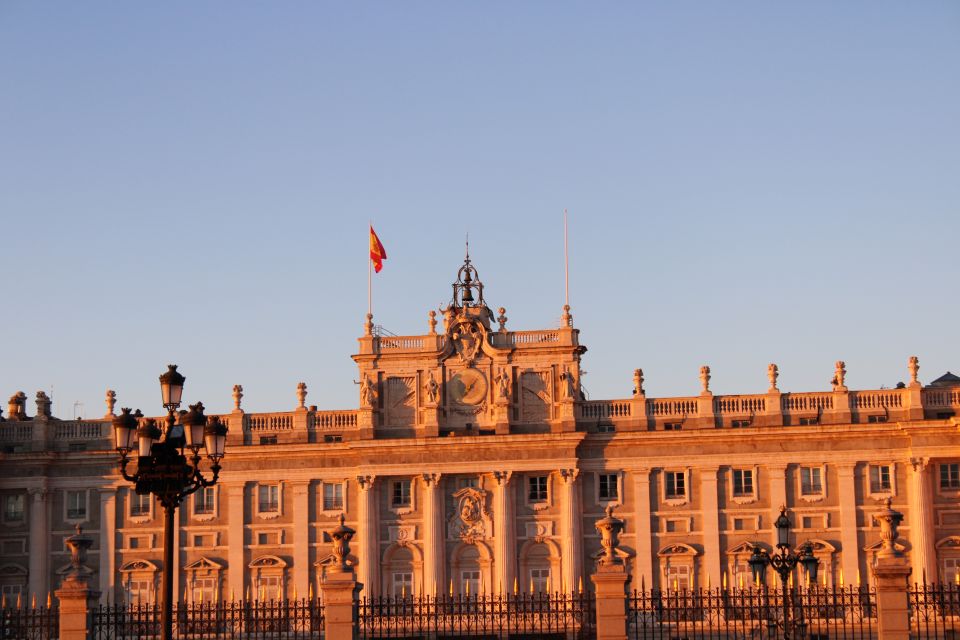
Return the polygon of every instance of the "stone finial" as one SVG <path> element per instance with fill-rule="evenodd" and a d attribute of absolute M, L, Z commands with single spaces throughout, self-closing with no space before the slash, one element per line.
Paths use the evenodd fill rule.
<path fill-rule="evenodd" d="M 429 335 L 436 335 L 436 327 L 437 323 L 436 316 L 436 311 L 430 310 L 428 314 Z"/>
<path fill-rule="evenodd" d="M 434 406 L 438 403 L 439 395 L 439 386 L 434 376 L 433 371 L 430 371 L 425 386 L 427 401 L 428 405 Z"/>
<path fill-rule="evenodd" d="M 71 556 L 71 566 L 65 576 L 68 579 L 79 579 L 86 578 L 92 571 L 84 566 L 87 550 L 93 545 L 93 539 L 82 534 L 82 528 L 80 524 L 76 524 L 76 534 L 64 539 L 64 542 L 70 550 Z"/>
<path fill-rule="evenodd" d="M 877 557 L 898 557 L 903 554 L 896 547 L 896 541 L 899 535 L 898 528 L 902 522 L 904 517 L 902 513 L 892 509 L 892 498 L 888 497 L 885 502 L 885 509 L 876 516 L 880 523 L 880 534 L 882 546 L 881 550 L 878 552 Z"/>
<path fill-rule="evenodd" d="M 350 570 L 348 563 L 348 559 L 350 552 L 349 544 L 356 531 L 345 525 L 345 517 L 342 512 L 339 517 L 339 526 L 331 532 L 332 544 L 332 549 L 336 566 L 335 571 L 343 573 Z"/>
<path fill-rule="evenodd" d="M 642 369 L 638 368 L 634 370 L 633 377 L 633 382 L 634 386 L 633 395 L 644 395 L 645 393 L 643 386 L 644 379 L 644 375 Z"/>
<path fill-rule="evenodd" d="M 364 336 L 372 336 L 373 332 L 373 314 L 371 313 L 366 314 L 366 319 L 364 325 Z"/>
<path fill-rule="evenodd" d="M 624 521 L 613 516 L 613 510 L 614 506 L 611 504 L 606 507 L 605 512 L 607 516 L 595 522 L 595 526 L 601 537 L 601 545 L 604 551 L 604 555 L 599 559 L 598 564 L 602 566 L 623 564 L 623 560 L 616 554 L 619 544 L 619 537 L 624 527 Z"/>
<path fill-rule="evenodd" d="M 239 384 L 235 384 L 232 391 L 232 395 L 234 403 L 234 410 L 241 410 L 241 403 L 243 396 L 243 387 Z"/>
<path fill-rule="evenodd" d="M 297 388 L 298 408 L 305 409 L 305 405 L 307 394 L 307 386 L 305 382 L 302 381 L 298 383 Z"/>
<path fill-rule="evenodd" d="M 835 373 L 834 377 L 831 381 L 831 384 L 834 391 L 846 391 L 845 380 L 846 370 L 844 361 L 837 360 L 835 364 Z"/>
<path fill-rule="evenodd" d="M 506 332 L 506 324 L 508 320 L 507 316 L 505 315 L 506 311 L 505 307 L 500 307 L 498 310 L 498 314 L 497 321 L 499 324 L 499 332 L 503 333 Z"/>
<path fill-rule="evenodd" d="M 701 384 L 702 392 L 705 394 L 710 392 L 709 385 L 711 377 L 710 368 L 707 364 L 700 367 L 700 372 L 699 376 Z"/>
<path fill-rule="evenodd" d="M 565 327 L 572 326 L 572 315 L 570 312 L 570 305 L 566 303 L 563 307 L 563 313 L 561 319 L 561 326 Z"/>
<path fill-rule="evenodd" d="M 106 416 L 115 416 L 116 395 L 116 391 L 108 389 L 105 395 L 105 402 L 107 409 Z"/>
<path fill-rule="evenodd" d="M 769 385 L 768 393 L 778 392 L 777 382 L 779 374 L 779 370 L 778 365 L 774 363 L 770 363 L 768 366 L 768 370 L 767 373 L 770 386 Z"/>
<path fill-rule="evenodd" d="M 910 385 L 915 386 L 919 384 L 918 380 L 919 364 L 919 360 L 917 356 L 911 356 L 908 361 L 908 369 L 910 377 Z"/>
<path fill-rule="evenodd" d="M 22 391 L 18 391 L 11 396 L 8 402 L 8 415 L 10 420 L 27 420 L 26 409 L 26 394 Z"/>
<path fill-rule="evenodd" d="M 52 401 L 45 391 L 36 391 L 36 395 L 37 417 L 51 417 L 51 411 Z"/>

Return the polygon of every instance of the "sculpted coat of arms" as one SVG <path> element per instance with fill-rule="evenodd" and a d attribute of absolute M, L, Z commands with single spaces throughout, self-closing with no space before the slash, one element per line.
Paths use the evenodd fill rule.
<path fill-rule="evenodd" d="M 454 348 L 461 361 L 470 367 L 475 361 L 484 337 L 483 333 L 475 322 L 462 322 L 453 329 L 451 336 Z"/>
<path fill-rule="evenodd" d="M 449 533 L 451 538 L 467 541 L 473 541 L 487 538 L 491 529 L 491 522 L 490 515 L 485 507 L 486 491 L 469 487 L 460 490 L 453 494 L 455 509 L 449 520 Z"/>

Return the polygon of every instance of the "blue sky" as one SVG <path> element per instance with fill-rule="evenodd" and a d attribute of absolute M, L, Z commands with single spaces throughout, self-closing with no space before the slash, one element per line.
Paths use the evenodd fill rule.
<path fill-rule="evenodd" d="M 248 411 L 290 410 L 300 379 L 310 386 L 309 402 L 328 408 L 356 407 L 354 354 L 366 307 L 366 223 L 372 219 L 390 257 L 375 281 L 375 321 L 398 334 L 424 333 L 427 312 L 446 302 L 467 234 L 492 307 L 505 306 L 514 330 L 556 326 L 563 302 L 562 209 L 570 209 L 572 307 L 587 352 L 584 383 L 592 398 L 626 397 L 634 367 L 644 368 L 649 395 L 695 395 L 699 365 L 710 364 L 718 394 L 764 391 L 767 362 L 779 363 L 783 390 L 826 390 L 836 359 L 845 359 L 851 388 L 875 388 L 905 379 L 907 356 L 919 355 L 923 382 L 959 366 L 956 238 L 960 229 L 960 5 L 954 2 L 366 3 L 0 2 L 0 216 L 3 224 L 0 394 L 52 388 L 58 416 L 103 415 L 103 390 L 117 389 L 120 405 L 159 411 L 158 375 L 174 361 L 188 377 L 185 399 L 226 411 L 233 383 L 244 384 Z"/>

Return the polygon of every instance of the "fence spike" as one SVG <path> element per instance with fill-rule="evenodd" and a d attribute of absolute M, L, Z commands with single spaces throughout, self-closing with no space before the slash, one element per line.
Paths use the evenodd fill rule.
<path fill-rule="evenodd" d="M 22 608 L 22 593 L 18 591 L 17 596 L 16 608 L 18 609 Z"/>
<path fill-rule="evenodd" d="M 578 593 L 583 593 L 583 579 L 581 574 L 578 579 Z"/>
<path fill-rule="evenodd" d="M 31 606 L 32 609 L 36 609 L 37 605 L 37 596 L 35 591 L 32 595 Z"/>
<path fill-rule="evenodd" d="M 518 584 L 518 579 L 515 575 L 514 583 L 513 587 L 514 595 L 516 595 L 519 593 Z M 960 576 L 960 572 L 958 572 L 957 576 Z"/>
<path fill-rule="evenodd" d="M 52 597 L 50 592 L 48 590 L 46 602 L 46 606 L 48 609 L 51 608 L 52 604 Z M 109 598 L 109 590 L 108 592 L 108 600 Z"/>

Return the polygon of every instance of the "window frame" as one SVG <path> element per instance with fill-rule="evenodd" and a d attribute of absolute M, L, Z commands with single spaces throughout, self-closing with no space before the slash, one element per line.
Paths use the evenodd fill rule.
<path fill-rule="evenodd" d="M 271 482 L 258 482 L 255 487 L 254 502 L 256 516 L 261 519 L 274 519 L 283 516 L 283 495 L 284 483 L 281 481 L 273 481 Z M 277 495 L 277 506 L 275 510 L 266 510 L 262 509 L 260 494 L 262 489 L 271 487 L 275 487 Z"/>
<path fill-rule="evenodd" d="M 618 505 L 622 503 L 623 499 L 623 471 L 602 471 L 595 473 L 595 500 L 597 504 L 604 505 Z M 605 477 L 608 490 L 610 479 L 613 479 L 613 485 L 616 495 L 613 497 L 603 497 L 601 494 L 601 485 L 604 481 Z"/>
<path fill-rule="evenodd" d="M 326 515 L 335 515 L 346 511 L 347 483 L 345 480 L 341 481 L 322 481 L 319 490 L 320 494 L 321 512 Z M 327 497 L 327 492 L 328 488 L 334 489 L 339 487 L 340 492 L 339 497 L 339 505 L 328 506 Z"/>
<path fill-rule="evenodd" d="M 154 506 L 153 494 L 140 495 L 134 489 L 130 488 L 127 493 L 127 516 L 130 521 L 137 523 L 147 522 L 153 518 Z M 145 498 L 146 500 L 146 512 L 141 512 L 134 509 L 135 505 L 139 507 Z"/>
<path fill-rule="evenodd" d="M 825 464 L 819 465 L 810 465 L 802 464 L 798 467 L 796 479 L 796 492 L 800 500 L 807 502 L 816 502 L 824 500 L 827 496 L 827 470 Z M 811 473 L 815 471 L 819 474 L 819 492 L 805 492 L 804 471 Z"/>
<path fill-rule="evenodd" d="M 405 477 L 407 478 L 394 478 L 390 480 L 390 489 L 388 495 L 389 505 L 391 510 L 397 513 L 407 513 L 412 512 L 415 508 L 413 478 Z M 395 498 L 399 487 L 406 487 L 406 501 L 397 502 Z M 401 499 L 403 496 L 403 489 L 400 490 Z"/>
<path fill-rule="evenodd" d="M 738 504 L 743 504 L 755 502 L 759 499 L 759 470 L 757 466 L 736 466 L 730 468 L 728 488 L 728 494 L 731 501 Z M 738 472 L 740 475 L 740 484 L 743 485 L 744 474 L 749 472 L 750 476 L 750 492 L 745 491 L 742 485 L 739 493 L 736 488 Z"/>
<path fill-rule="evenodd" d="M 940 493 L 949 494 L 955 494 L 960 492 L 960 462 L 942 462 L 938 464 L 938 478 L 937 485 Z M 944 486 L 944 468 L 947 468 L 947 474 L 948 486 Z"/>
<path fill-rule="evenodd" d="M 4 495 L 3 500 L 3 521 L 5 524 L 16 525 L 26 523 L 26 516 L 27 502 L 25 493 L 9 493 Z M 8 509 L 10 501 L 18 498 L 21 506 L 18 517 L 10 517 L 11 513 Z"/>
<path fill-rule="evenodd" d="M 685 505 L 689 502 L 690 498 L 691 477 L 692 473 L 690 467 L 684 469 L 672 468 L 665 468 L 662 474 L 661 499 L 664 504 L 675 506 Z M 681 477 L 684 487 L 684 494 L 671 494 L 668 490 L 668 477 L 673 477 L 674 489 L 676 488 L 676 477 Z"/>
<path fill-rule="evenodd" d="M 548 508 L 551 503 L 552 497 L 552 489 L 551 474 L 547 473 L 540 473 L 536 474 L 526 474 L 526 485 L 524 494 L 526 505 L 535 510 L 540 510 Z M 537 489 L 537 496 L 533 497 L 531 489 L 533 480 L 543 480 L 543 498 L 540 497 L 541 493 L 539 486 Z"/>
<path fill-rule="evenodd" d="M 77 489 L 67 488 L 63 490 L 63 518 L 66 523 L 81 523 L 89 521 L 90 513 L 90 493 L 89 489 Z M 72 495 L 78 495 L 82 496 L 83 508 L 83 516 L 71 515 L 70 503 Z"/>
<path fill-rule="evenodd" d="M 867 495 L 872 498 L 883 498 L 896 496 L 896 464 L 893 462 L 872 462 L 868 464 L 865 480 L 866 482 Z M 875 486 L 873 481 L 874 469 L 877 469 L 880 475 L 879 469 L 888 468 L 888 479 L 889 486 L 885 488 L 882 486 Z"/>
<path fill-rule="evenodd" d="M 217 489 L 218 485 L 213 485 L 215 486 L 202 488 L 195 493 L 192 498 L 191 516 L 196 520 L 202 521 L 215 519 L 218 515 L 219 505 L 219 498 Z M 212 496 L 211 503 L 211 507 L 209 511 L 199 511 L 198 508 L 202 503 L 200 498 L 201 494 L 205 494 L 209 490 Z"/>

